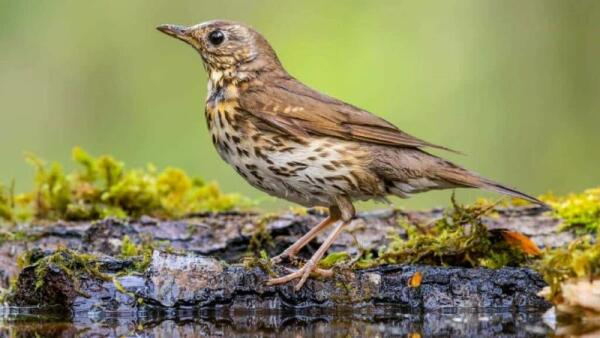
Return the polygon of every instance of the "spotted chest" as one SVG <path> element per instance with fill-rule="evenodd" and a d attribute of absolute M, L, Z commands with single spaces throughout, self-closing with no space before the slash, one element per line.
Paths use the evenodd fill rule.
<path fill-rule="evenodd" d="M 206 108 L 206 118 L 213 144 L 223 160 L 229 164 L 253 186 L 274 196 L 307 206 L 329 206 L 336 195 L 345 195 L 355 199 L 364 199 L 381 194 L 384 189 L 381 182 L 368 171 L 367 154 L 358 144 L 324 137 L 293 137 L 260 128 L 247 113 L 239 109 L 235 98 L 224 99 L 223 94 L 207 101 Z"/>

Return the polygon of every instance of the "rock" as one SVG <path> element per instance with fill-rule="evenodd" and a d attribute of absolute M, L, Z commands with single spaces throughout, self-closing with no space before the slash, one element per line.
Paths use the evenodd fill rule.
<path fill-rule="evenodd" d="M 50 264 L 48 267 L 48 272 L 44 277 L 39 279 L 34 266 L 27 267 L 20 273 L 14 294 L 10 295 L 9 301 L 11 305 L 18 306 L 37 306 L 41 305 L 56 306 L 62 309 L 70 309 L 74 300 L 78 295 L 78 292 L 75 283 L 87 284 L 87 279 L 83 279 L 76 281 L 70 278 L 66 272 L 62 270 L 56 265 Z M 43 287 L 37 287 L 39 282 L 43 283 Z"/>
<path fill-rule="evenodd" d="M 153 303 L 157 303 L 164 307 L 173 307 L 180 304 L 192 304 L 202 302 L 205 293 L 211 290 L 216 284 L 220 274 L 223 273 L 223 267 L 221 263 L 215 259 L 201 256 L 183 256 L 161 253 L 155 251 L 152 258 L 152 262 L 148 271 L 148 278 L 147 291 L 144 296 Z"/>

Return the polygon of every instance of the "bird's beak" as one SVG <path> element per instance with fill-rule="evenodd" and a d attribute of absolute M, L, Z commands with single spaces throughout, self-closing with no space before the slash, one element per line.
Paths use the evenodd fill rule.
<path fill-rule="evenodd" d="M 191 34 L 191 30 L 187 27 L 179 25 L 168 24 L 164 24 L 156 27 L 156 29 L 170 36 L 174 37 L 183 41 L 187 43 L 190 43 L 192 37 Z"/>

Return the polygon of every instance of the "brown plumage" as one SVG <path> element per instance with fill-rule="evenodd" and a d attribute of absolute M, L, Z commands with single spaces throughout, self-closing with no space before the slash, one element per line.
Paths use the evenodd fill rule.
<path fill-rule="evenodd" d="M 208 73 L 208 91 L 205 110 L 212 141 L 221 157 L 252 185 L 265 192 L 309 207 L 316 206 L 329 207 L 330 215 L 274 260 L 278 261 L 293 256 L 319 233 L 331 224 L 339 223 L 312 258 L 301 269 L 286 276 L 270 280 L 268 284 L 278 284 L 299 278 L 296 288 L 301 288 L 311 272 L 328 275 L 332 272 L 317 268 L 317 264 L 343 228 L 354 216 L 353 200 L 384 199 L 390 194 L 406 198 L 411 194 L 430 190 L 462 187 L 486 189 L 521 198 L 542 205 L 539 200 L 485 178 L 426 152 L 422 148 L 450 149 L 430 143 L 405 133 L 390 123 L 364 110 L 318 92 L 301 83 L 287 73 L 267 41 L 252 28 L 235 22 L 213 21 L 189 27 L 162 25 L 158 29 L 191 45 L 199 52 Z"/>

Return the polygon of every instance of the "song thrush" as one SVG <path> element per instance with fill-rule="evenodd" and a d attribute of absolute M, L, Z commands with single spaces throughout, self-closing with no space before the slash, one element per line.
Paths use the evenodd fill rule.
<path fill-rule="evenodd" d="M 265 38 L 253 29 L 240 23 L 224 21 L 211 21 L 188 27 L 173 25 L 161 25 L 156 29 L 190 44 L 200 54 L 208 75 L 208 89 L 205 110 L 205 116 L 213 143 L 221 157 L 253 186 L 271 195 L 309 207 L 320 206 L 329 208 L 329 216 L 282 253 L 276 260 L 296 255 L 299 250 L 330 225 L 339 222 L 310 260 L 300 269 L 286 276 L 269 280 L 269 284 L 280 284 L 299 278 L 296 289 L 301 288 L 311 272 L 331 276 L 331 271 L 319 269 L 316 265 L 355 213 L 353 202 L 358 200 L 385 199 L 389 194 L 405 198 L 412 194 L 435 189 L 460 188 L 482 188 L 521 198 L 542 205 L 539 200 L 476 174 L 450 162 L 426 152 L 423 148 L 450 149 L 432 144 L 403 132 L 390 123 L 366 111 L 316 91 L 300 82 L 286 72 L 274 51 Z"/>

